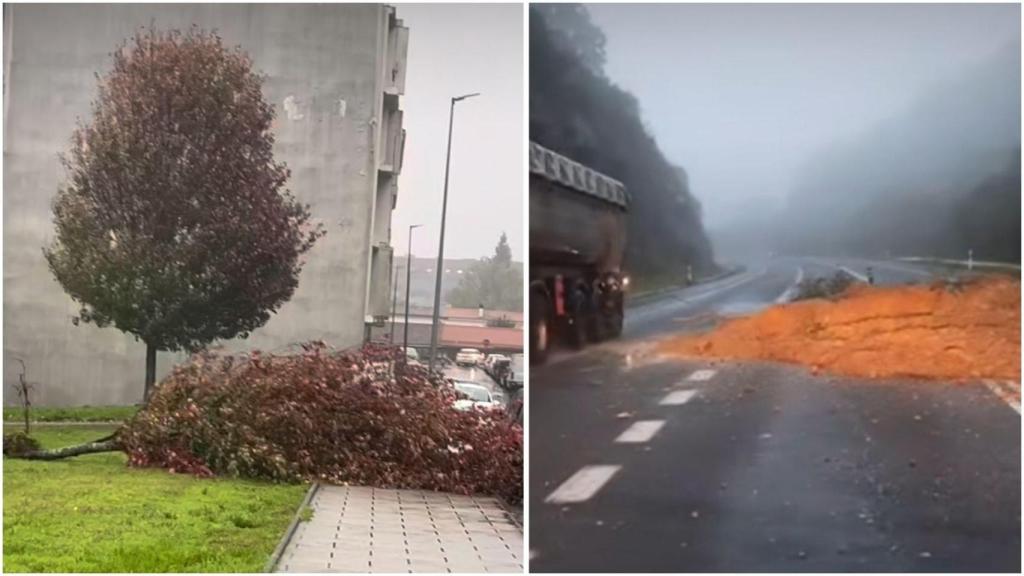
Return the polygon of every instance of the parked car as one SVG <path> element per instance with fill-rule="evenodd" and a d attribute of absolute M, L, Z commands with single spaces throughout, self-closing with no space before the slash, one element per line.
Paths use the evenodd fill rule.
<path fill-rule="evenodd" d="M 504 387 L 505 383 L 510 371 L 511 360 L 506 358 L 499 358 L 485 367 L 485 371 L 495 382 Z"/>
<path fill-rule="evenodd" d="M 484 354 L 477 349 L 473 348 L 463 348 L 456 354 L 456 364 L 460 366 L 475 366 L 484 360 Z"/>
<path fill-rule="evenodd" d="M 501 407 L 501 400 L 493 394 L 486 387 L 469 382 L 456 381 L 453 385 L 456 390 L 465 397 L 455 401 L 453 405 L 457 410 L 468 410 L 475 407 L 491 410 L 496 409 Z"/>
<path fill-rule="evenodd" d="M 508 356 L 501 354 L 488 354 L 483 362 L 483 367 L 486 373 L 488 374 L 497 381 L 499 378 L 496 374 L 500 372 L 499 367 L 502 363 L 506 363 L 511 360 Z"/>
<path fill-rule="evenodd" d="M 503 359 L 507 360 L 509 357 L 503 354 L 496 353 L 492 353 L 487 355 L 484 361 L 485 367 L 490 365 L 494 363 L 495 361 Z"/>
<path fill-rule="evenodd" d="M 405 350 L 406 359 L 409 364 L 414 365 L 421 365 L 420 357 L 416 349 L 408 346 Z"/>
<path fill-rule="evenodd" d="M 500 383 L 508 390 L 522 390 L 525 379 L 524 369 L 525 363 L 523 354 L 515 354 L 511 356 L 507 377 Z"/>

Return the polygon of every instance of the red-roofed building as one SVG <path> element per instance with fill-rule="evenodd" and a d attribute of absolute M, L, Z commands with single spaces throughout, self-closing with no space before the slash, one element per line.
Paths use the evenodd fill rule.
<path fill-rule="evenodd" d="M 521 353 L 523 349 L 523 329 L 521 324 L 515 327 L 497 327 L 465 324 L 458 321 L 442 319 L 438 345 L 442 352 L 454 358 L 454 352 L 461 348 L 476 348 L 483 351 L 507 353 Z M 430 318 L 410 317 L 408 346 L 419 349 L 424 354 L 429 347 L 431 327 Z M 391 323 L 387 323 L 372 327 L 369 339 L 378 342 L 389 342 L 391 337 Z M 404 319 L 399 315 L 394 326 L 395 344 L 401 345 L 404 335 Z"/>
<path fill-rule="evenodd" d="M 455 320 L 470 319 L 477 320 L 481 319 L 481 310 L 478 308 L 462 308 L 450 307 L 442 311 L 444 317 Z M 506 319 L 514 321 L 517 325 L 521 325 L 523 321 L 523 313 L 520 311 L 509 311 L 484 309 L 482 317 L 483 321 L 492 320 Z"/>

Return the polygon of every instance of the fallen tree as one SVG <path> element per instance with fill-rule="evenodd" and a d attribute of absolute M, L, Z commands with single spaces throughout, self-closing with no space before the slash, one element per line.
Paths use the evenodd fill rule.
<path fill-rule="evenodd" d="M 390 488 L 415 488 L 471 494 L 493 494 L 515 503 L 522 499 L 522 428 L 499 411 L 459 411 L 452 408 L 457 392 L 440 376 L 402 361 L 400 349 L 369 344 L 359 351 L 334 351 L 319 343 L 306 344 L 300 354 L 273 355 L 256 352 L 240 356 L 201 353 L 179 366 L 157 386 L 146 407 L 117 430 L 113 437 L 55 450 L 9 450 L 5 437 L 5 453 L 12 457 L 49 460 L 105 451 L 125 451 L 130 466 L 155 467 L 202 476 L 233 476 L 284 482 L 319 481 Z"/>
<path fill-rule="evenodd" d="M 5 456 L 34 460 L 56 460 L 88 454 L 118 451 L 122 451 L 122 445 L 115 439 L 102 439 L 82 444 L 56 449 L 45 450 L 37 447 L 29 447 L 22 441 L 16 440 L 9 435 L 4 438 L 5 448 L 4 452 Z"/>

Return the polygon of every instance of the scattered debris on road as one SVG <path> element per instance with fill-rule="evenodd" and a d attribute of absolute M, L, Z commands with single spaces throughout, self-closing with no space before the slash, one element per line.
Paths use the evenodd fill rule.
<path fill-rule="evenodd" d="M 1020 280 L 989 276 L 964 282 L 951 291 L 941 281 L 930 285 L 876 286 L 854 284 L 837 299 L 815 299 L 776 306 L 754 315 L 730 320 L 709 333 L 669 338 L 658 345 L 658 353 L 673 356 L 778 361 L 806 365 L 815 372 L 824 371 L 842 375 L 873 378 L 902 377 L 961 380 L 985 378 L 1020 381 Z M 1015 391 L 1019 402 L 1019 383 Z"/>
<path fill-rule="evenodd" d="M 838 297 L 846 291 L 852 285 L 857 282 L 856 278 L 847 272 L 842 270 L 829 277 L 816 277 L 802 280 L 797 286 L 793 301 L 807 300 L 819 298 L 834 298 Z"/>

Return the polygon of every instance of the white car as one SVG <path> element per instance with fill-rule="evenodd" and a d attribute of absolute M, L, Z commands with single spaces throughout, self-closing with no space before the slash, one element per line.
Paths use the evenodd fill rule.
<path fill-rule="evenodd" d="M 495 362 L 502 360 L 508 361 L 511 359 L 507 356 L 502 354 L 490 354 L 486 356 L 483 362 L 484 369 L 489 373 L 494 367 Z"/>
<path fill-rule="evenodd" d="M 484 386 L 468 382 L 455 381 L 453 385 L 456 390 L 466 397 L 456 400 L 453 405 L 455 409 L 465 411 L 475 407 L 491 410 L 501 407 L 500 399 Z"/>
<path fill-rule="evenodd" d="M 506 383 L 506 387 L 510 389 L 522 389 L 525 380 L 524 367 L 524 358 L 523 354 L 514 354 L 511 359 L 509 374 Z"/>
<path fill-rule="evenodd" d="M 463 348 L 456 354 L 456 364 L 460 366 L 476 366 L 483 360 L 484 354 L 477 349 L 473 348 Z"/>
<path fill-rule="evenodd" d="M 411 365 L 423 365 L 420 363 L 420 359 L 417 349 L 410 347 L 405 348 L 405 353 L 407 362 Z"/>

